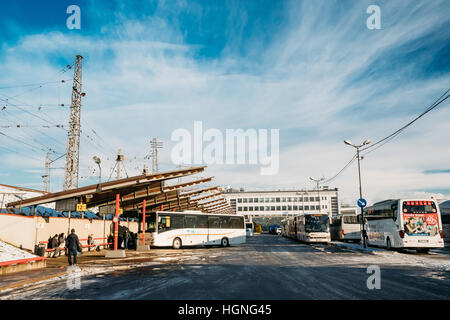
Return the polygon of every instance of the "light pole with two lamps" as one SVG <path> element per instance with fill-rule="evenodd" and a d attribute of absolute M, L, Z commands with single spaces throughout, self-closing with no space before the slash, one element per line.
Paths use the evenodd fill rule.
<path fill-rule="evenodd" d="M 320 194 L 320 190 L 319 186 L 320 182 L 324 181 L 325 179 L 325 177 L 323 177 L 319 179 L 315 179 L 311 177 L 309 177 L 309 179 L 315 182 L 316 182 L 317 186 L 318 195 L 319 201 L 319 213 L 321 213 L 321 209 Z"/>

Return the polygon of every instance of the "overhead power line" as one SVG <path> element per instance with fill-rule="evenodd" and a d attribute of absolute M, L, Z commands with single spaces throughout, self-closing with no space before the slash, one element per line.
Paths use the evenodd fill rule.
<path fill-rule="evenodd" d="M 424 111 L 411 121 L 402 127 L 391 134 L 380 140 L 366 147 L 361 149 L 361 151 L 371 149 L 371 150 L 362 155 L 366 155 L 376 150 L 396 137 L 408 127 L 418 120 L 426 114 L 434 109 L 447 99 L 450 97 L 450 95 L 446 95 L 450 92 L 450 87 L 435 101 Z M 336 174 L 330 178 L 322 182 L 322 184 L 328 183 L 335 179 L 347 169 L 353 162 L 357 157 L 355 154 L 346 165 Z M 374 147 L 377 146 L 376 148 L 370 149 Z"/>
<path fill-rule="evenodd" d="M 409 122 L 405 125 L 391 134 L 380 140 L 366 147 L 361 149 L 361 151 L 367 150 L 372 148 L 381 143 L 386 144 L 382 142 L 386 142 L 386 143 L 391 140 L 399 134 L 404 130 L 422 117 L 426 114 L 434 109 L 447 99 L 450 95 L 445 96 L 450 90 L 450 88 L 443 94 L 424 111 L 411 121 Z"/>

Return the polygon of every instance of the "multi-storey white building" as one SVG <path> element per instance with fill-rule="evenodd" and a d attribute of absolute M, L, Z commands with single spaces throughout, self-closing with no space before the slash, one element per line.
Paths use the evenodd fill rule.
<path fill-rule="evenodd" d="M 329 189 L 325 187 L 319 191 L 315 190 L 267 191 L 241 191 L 229 190 L 223 194 L 237 214 L 248 216 L 261 216 L 270 215 L 274 216 L 287 215 L 293 215 L 305 213 L 325 213 L 331 216 L 339 213 L 338 189 Z"/>

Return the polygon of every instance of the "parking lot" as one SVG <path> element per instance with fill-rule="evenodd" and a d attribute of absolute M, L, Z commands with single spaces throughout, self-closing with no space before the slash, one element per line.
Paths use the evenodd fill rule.
<path fill-rule="evenodd" d="M 420 299 L 450 299 L 450 254 L 444 250 L 427 254 L 403 253 L 381 250 L 371 250 L 363 251 L 341 246 L 318 244 L 312 245 L 304 244 L 276 235 L 262 234 L 248 239 L 244 245 L 221 248 L 206 248 L 200 247 L 177 250 L 169 249 L 152 249 L 151 254 L 139 264 L 120 269 L 102 269 L 102 265 L 95 265 L 97 272 L 91 272 L 94 265 L 82 264 L 81 289 L 68 290 L 66 278 L 62 277 L 0 294 L 0 299 Z M 367 267 L 373 265 L 379 266 L 381 271 L 381 289 L 371 289 L 367 288 Z"/>

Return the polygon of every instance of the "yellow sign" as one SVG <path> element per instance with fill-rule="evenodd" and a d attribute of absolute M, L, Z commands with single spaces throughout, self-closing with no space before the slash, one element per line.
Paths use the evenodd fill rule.
<path fill-rule="evenodd" d="M 123 209 L 121 208 L 119 208 L 119 214 L 123 214 Z"/>
<path fill-rule="evenodd" d="M 86 211 L 86 204 L 77 204 L 76 211 Z"/>

